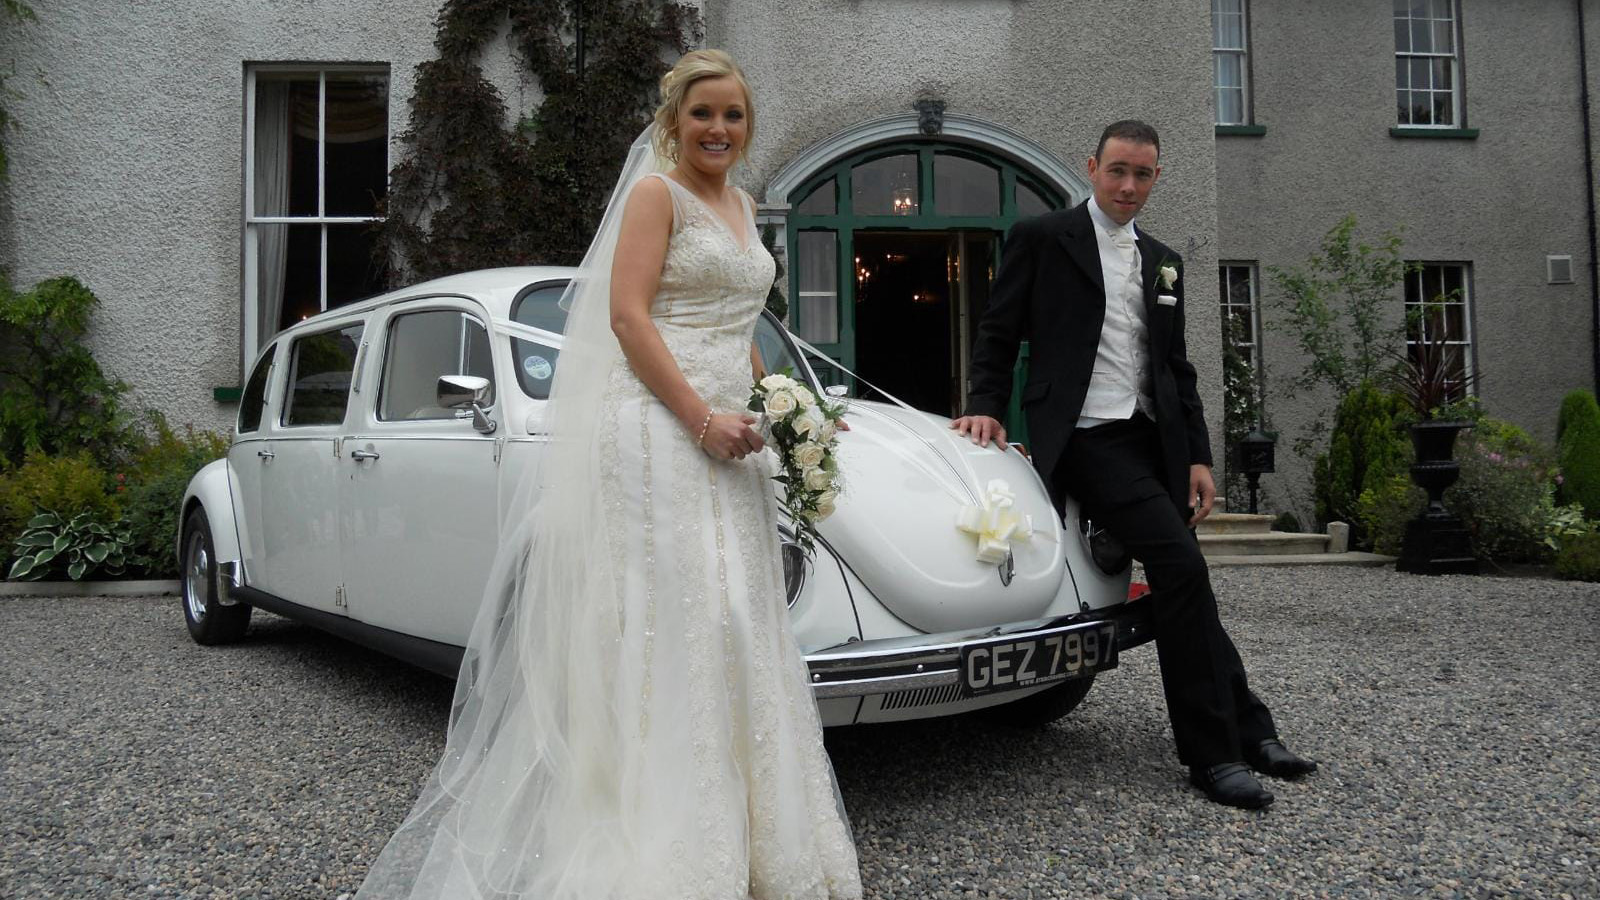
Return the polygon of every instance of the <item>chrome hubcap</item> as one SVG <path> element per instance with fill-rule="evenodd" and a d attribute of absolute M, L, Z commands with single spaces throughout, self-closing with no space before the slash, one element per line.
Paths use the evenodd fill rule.
<path fill-rule="evenodd" d="M 199 622 L 206 614 L 206 591 L 211 579 L 212 566 L 203 537 L 199 531 L 191 533 L 187 542 L 185 558 L 187 563 L 185 570 L 183 587 L 185 603 L 191 619 Z"/>

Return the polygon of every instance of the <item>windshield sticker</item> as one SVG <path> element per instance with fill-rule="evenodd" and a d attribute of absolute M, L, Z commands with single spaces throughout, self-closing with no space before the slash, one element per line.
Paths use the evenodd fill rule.
<path fill-rule="evenodd" d="M 537 381 L 542 381 L 550 378 L 553 368 L 551 362 L 544 357 L 536 355 L 529 355 L 523 359 L 523 370 L 531 378 Z"/>

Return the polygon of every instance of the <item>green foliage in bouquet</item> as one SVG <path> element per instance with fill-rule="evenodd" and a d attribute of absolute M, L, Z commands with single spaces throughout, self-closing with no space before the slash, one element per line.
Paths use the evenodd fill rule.
<path fill-rule="evenodd" d="M 9 471 L 0 471 L 0 555 L 9 558 L 10 551 L 29 520 L 45 510 L 53 510 L 68 518 L 87 513 L 100 521 L 115 521 L 121 508 L 108 483 L 108 474 L 86 453 L 54 457 L 35 452 L 27 455 L 22 465 Z"/>
<path fill-rule="evenodd" d="M 43 281 L 26 291 L 15 291 L 6 279 L 0 278 L 0 465 L 19 465 L 27 452 L 62 454 L 86 450 L 104 464 L 128 452 L 137 442 L 137 432 L 129 424 L 121 403 L 129 385 L 104 373 L 84 342 L 92 312 L 99 302 L 93 293 L 73 277 L 60 277 Z"/>
<path fill-rule="evenodd" d="M 1378 388 L 1372 380 L 1362 382 L 1341 400 L 1336 410 L 1329 450 L 1315 459 L 1313 470 L 1316 515 L 1319 523 L 1342 521 L 1352 525 L 1351 539 L 1354 546 L 1371 547 L 1371 541 L 1359 510 L 1359 498 L 1363 492 L 1384 483 L 1397 473 L 1404 473 L 1408 464 L 1409 441 L 1399 424 L 1405 408 L 1401 399 Z"/>
<path fill-rule="evenodd" d="M 16 560 L 7 576 L 11 580 L 39 580 L 48 574 L 64 572 L 72 581 L 81 580 L 90 573 L 117 576 L 124 572 L 129 538 L 126 527 L 109 523 L 89 512 L 81 513 L 69 519 L 50 511 L 34 516 L 15 545 Z"/>
<path fill-rule="evenodd" d="M 1568 539 L 1563 542 L 1555 562 L 1556 571 L 1559 576 L 1566 579 L 1600 583 L 1600 532 L 1591 531 Z"/>
<path fill-rule="evenodd" d="M 154 436 L 134 459 L 130 478 L 121 497 L 122 521 L 129 533 L 128 566 L 152 577 L 175 577 L 178 573 L 176 553 L 181 502 L 189 480 L 205 465 L 227 454 L 228 440 L 217 433 L 196 430 L 188 425 L 180 435 L 158 413 L 151 417 Z"/>
<path fill-rule="evenodd" d="M 1557 428 L 1558 457 L 1563 481 L 1560 487 L 1560 498 L 1563 503 L 1581 504 L 1587 518 L 1600 521 L 1600 407 L 1593 392 L 1578 389 L 1567 394 L 1561 405 Z"/>

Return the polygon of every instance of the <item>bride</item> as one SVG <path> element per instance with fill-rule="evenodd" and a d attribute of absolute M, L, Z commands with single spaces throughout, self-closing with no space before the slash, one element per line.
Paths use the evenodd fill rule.
<path fill-rule="evenodd" d="M 411 812 L 374 864 L 357 898 L 527 898 L 531 900 L 822 900 L 861 897 L 856 855 L 825 749 L 804 660 L 789 630 L 768 458 L 745 407 L 759 362 L 751 338 L 775 269 L 756 232 L 751 198 L 726 180 L 754 133 L 754 111 L 745 77 L 727 53 L 705 49 L 686 54 L 664 78 L 655 123 L 635 144 L 594 242 L 566 299 L 571 308 L 547 420 L 553 438 L 539 472 L 520 493 L 460 670 L 446 751 Z"/>

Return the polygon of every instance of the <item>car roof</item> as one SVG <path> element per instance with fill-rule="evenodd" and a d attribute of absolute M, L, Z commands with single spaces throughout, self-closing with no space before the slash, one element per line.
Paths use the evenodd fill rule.
<path fill-rule="evenodd" d="M 510 319 L 511 305 L 524 288 L 540 282 L 570 280 L 577 272 L 577 268 L 561 266 L 521 266 L 485 269 L 444 276 L 337 307 L 298 322 L 275 337 L 315 328 L 330 319 L 355 313 L 363 313 L 373 308 L 404 300 L 439 295 L 459 295 L 469 297 L 483 304 L 493 319 Z"/>

